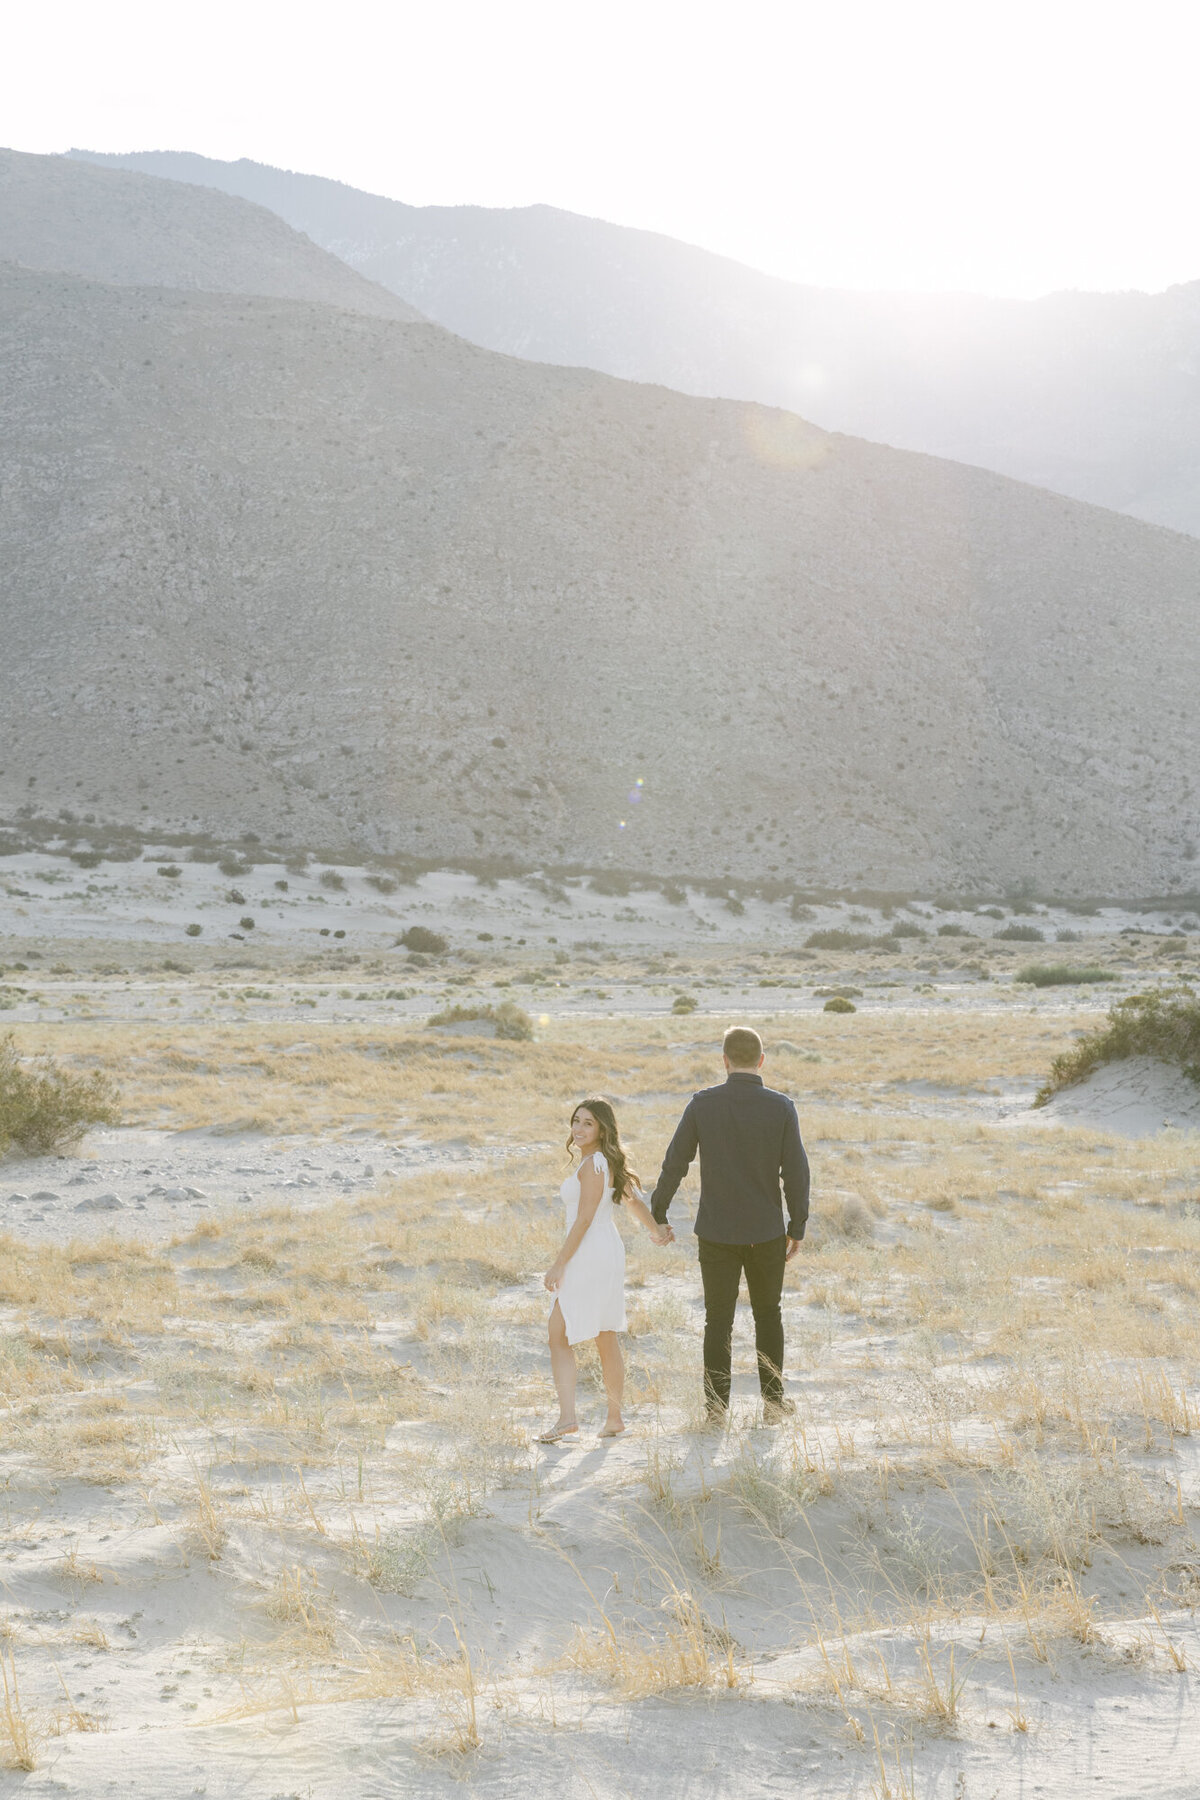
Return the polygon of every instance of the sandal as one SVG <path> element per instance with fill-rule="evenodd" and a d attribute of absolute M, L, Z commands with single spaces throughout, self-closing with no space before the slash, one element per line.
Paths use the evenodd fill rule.
<path fill-rule="evenodd" d="M 536 1441 L 542 1444 L 553 1445 L 570 1436 L 578 1435 L 578 1425 L 576 1425 L 568 1427 L 555 1427 L 539 1435 Z"/>
<path fill-rule="evenodd" d="M 624 1424 L 618 1428 L 614 1429 L 608 1428 L 601 1429 L 598 1433 L 598 1438 L 603 1439 L 614 1439 L 625 1433 L 627 1428 Z"/>

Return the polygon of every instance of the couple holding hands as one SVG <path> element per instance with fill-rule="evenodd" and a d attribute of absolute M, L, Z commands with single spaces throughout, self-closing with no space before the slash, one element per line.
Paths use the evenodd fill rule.
<path fill-rule="evenodd" d="M 549 1323 L 551 1366 L 559 1404 L 559 1419 L 538 1441 L 552 1444 L 577 1435 L 575 1345 L 595 1337 L 607 1396 L 607 1415 L 601 1438 L 621 1435 L 624 1366 L 617 1334 L 626 1328 L 624 1293 L 625 1250 L 613 1209 L 622 1204 L 660 1245 L 675 1241 L 667 1216 L 672 1199 L 698 1152 L 701 1189 L 695 1228 L 705 1303 L 703 1363 L 706 1413 L 711 1425 L 724 1423 L 730 1398 L 732 1334 L 741 1276 L 745 1273 L 754 1320 L 759 1377 L 765 1418 L 773 1423 L 792 1409 L 781 1382 L 784 1350 L 781 1297 L 784 1268 L 799 1248 L 808 1215 L 810 1175 L 793 1100 L 765 1086 L 760 1073 L 765 1053 L 757 1031 L 738 1025 L 725 1032 L 722 1049 L 727 1079 L 692 1096 L 669 1146 L 649 1202 L 625 1157 L 612 1105 L 598 1096 L 581 1101 L 572 1115 L 568 1151 L 581 1161 L 561 1187 L 568 1234 L 543 1283 L 554 1297 Z"/>

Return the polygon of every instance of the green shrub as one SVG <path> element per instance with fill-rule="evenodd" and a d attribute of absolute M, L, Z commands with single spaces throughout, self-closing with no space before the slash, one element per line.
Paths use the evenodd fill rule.
<path fill-rule="evenodd" d="M 255 921 L 253 917 L 249 915 L 245 915 L 240 918 L 239 923 L 242 930 L 247 931 L 255 929 Z"/>
<path fill-rule="evenodd" d="M 177 879 L 181 876 L 182 871 L 179 865 L 171 864 L 159 866 L 157 870 L 158 875 L 170 879 Z"/>
<path fill-rule="evenodd" d="M 937 935 L 943 937 L 952 937 L 969 938 L 974 935 L 961 925 L 953 923 L 945 923 L 937 927 Z"/>
<path fill-rule="evenodd" d="M 813 932 L 805 939 L 805 948 L 814 949 L 856 949 L 872 947 L 879 941 L 870 935 L 837 928 L 828 928 Z"/>
<path fill-rule="evenodd" d="M 231 878 L 247 874 L 251 866 L 240 858 L 234 857 L 223 857 L 218 860 L 218 867 L 221 873 Z"/>
<path fill-rule="evenodd" d="M 469 1006 L 455 1005 L 431 1016 L 427 1022 L 429 1028 L 474 1022 L 494 1025 L 495 1038 L 513 1041 L 531 1041 L 534 1036 L 533 1024 L 528 1014 L 513 1002 L 505 1001 L 495 1006 L 484 1004 Z"/>
<path fill-rule="evenodd" d="M 319 878 L 321 886 L 331 890 L 343 890 L 345 886 L 344 878 L 337 869 L 328 868 L 323 870 Z"/>
<path fill-rule="evenodd" d="M 365 879 L 367 884 L 383 895 L 389 895 L 397 891 L 398 883 L 393 877 L 383 874 L 369 874 Z"/>
<path fill-rule="evenodd" d="M 910 921 L 897 921 L 891 928 L 890 935 L 895 938 L 912 938 L 923 939 L 928 935 L 921 927 Z"/>
<path fill-rule="evenodd" d="M 70 853 L 70 860 L 80 867 L 86 869 L 95 869 L 100 865 L 103 859 L 100 853 L 93 850 L 87 851 L 76 851 Z"/>
<path fill-rule="evenodd" d="M 1189 984 L 1160 988 L 1116 1002 L 1110 1009 L 1105 1024 L 1081 1038 L 1074 1048 L 1053 1059 L 1048 1079 L 1035 1097 L 1034 1106 L 1042 1106 L 1057 1092 L 1084 1079 L 1104 1063 L 1145 1055 L 1179 1067 L 1188 1078 L 1200 1085 L 1200 998 Z"/>
<path fill-rule="evenodd" d="M 1116 974 L 1095 965 L 1046 964 L 1041 965 L 1033 964 L 1022 968 L 1014 977 L 1014 981 L 1038 987 L 1098 983 L 1116 980 Z"/>
<path fill-rule="evenodd" d="M 420 925 L 409 926 L 397 941 L 399 945 L 417 953 L 431 955 L 442 955 L 448 948 L 448 941 L 444 936 Z"/>
<path fill-rule="evenodd" d="M 1036 926 L 1017 924 L 1011 924 L 993 934 L 994 939 L 1001 940 L 1028 942 L 1044 942 L 1044 932 Z"/>
<path fill-rule="evenodd" d="M 28 1068 L 21 1063 L 12 1034 L 0 1041 L 0 1154 L 13 1144 L 31 1156 L 59 1153 L 77 1142 L 89 1125 L 119 1123 L 118 1092 L 109 1078 L 97 1070 L 83 1077 L 64 1070 L 49 1057 L 38 1058 Z"/>
<path fill-rule="evenodd" d="M 202 927 L 199 923 L 193 922 L 187 925 L 184 932 L 190 937 L 198 937 L 202 932 Z"/>
<path fill-rule="evenodd" d="M 823 1010 L 830 1013 L 847 1014 L 854 1014 L 857 1009 L 852 1001 L 842 996 L 834 996 L 825 1001 Z"/>
<path fill-rule="evenodd" d="M 679 994 L 674 997 L 671 1010 L 673 1014 L 680 1015 L 690 1014 L 696 1010 L 698 1005 L 697 999 L 689 994 Z"/>

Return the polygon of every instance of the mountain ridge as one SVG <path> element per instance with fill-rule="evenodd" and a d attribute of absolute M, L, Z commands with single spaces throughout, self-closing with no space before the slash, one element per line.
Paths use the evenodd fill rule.
<path fill-rule="evenodd" d="M 582 366 L 699 395 L 748 399 L 793 410 L 830 429 L 974 464 L 1179 530 L 1200 535 L 1200 280 L 1158 295 L 1056 293 L 1035 301 L 992 300 L 976 296 L 914 296 L 805 288 L 666 237 L 553 209 L 415 208 L 330 181 L 249 162 L 222 163 L 186 152 L 71 153 L 253 194 L 327 247 L 455 332 L 489 348 L 546 362 Z"/>
<path fill-rule="evenodd" d="M 0 273 L 4 437 L 0 457 L 8 655 L 0 672 L 0 705 L 9 724 L 0 803 L 190 830 L 448 859 L 480 856 L 841 888 L 1163 892 L 1192 886 L 1200 824 L 1193 785 L 1200 547 L 1193 540 L 955 464 L 826 433 L 787 414 L 494 355 L 427 323 L 394 321 L 299 300 L 118 287 L 8 267 Z"/>

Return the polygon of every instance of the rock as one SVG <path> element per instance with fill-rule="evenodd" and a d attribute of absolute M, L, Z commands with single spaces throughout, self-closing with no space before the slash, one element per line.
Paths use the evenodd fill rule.
<path fill-rule="evenodd" d="M 173 1187 L 159 1190 L 152 1190 L 161 1198 L 173 1203 L 181 1202 L 190 1198 L 190 1191 L 185 1187 Z"/>
<path fill-rule="evenodd" d="M 206 1192 L 195 1187 L 187 1186 L 184 1191 L 189 1198 L 197 1200 L 203 1200 L 207 1198 Z"/>
<path fill-rule="evenodd" d="M 33 1193 L 32 1200 L 36 1203 L 57 1203 L 59 1199 L 59 1195 L 55 1192 L 50 1190 L 40 1190 Z"/>
<path fill-rule="evenodd" d="M 115 1193 L 105 1193 L 99 1195 L 89 1196 L 77 1203 L 73 1209 L 78 1212 L 109 1212 L 123 1209 L 123 1203 Z"/>
<path fill-rule="evenodd" d="M 19 1192 L 14 1192 L 9 1195 L 10 1202 L 26 1202 L 30 1198 L 26 1194 Z"/>

